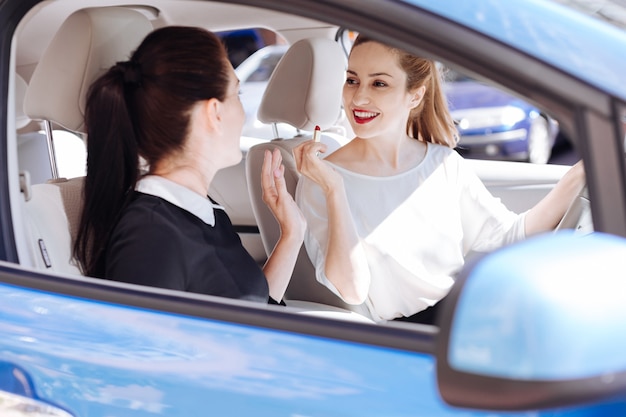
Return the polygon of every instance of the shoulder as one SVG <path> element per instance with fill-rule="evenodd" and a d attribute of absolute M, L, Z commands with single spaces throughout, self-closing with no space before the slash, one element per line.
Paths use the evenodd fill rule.
<path fill-rule="evenodd" d="M 427 154 L 429 158 L 433 158 L 438 160 L 443 161 L 450 159 L 454 161 L 462 160 L 462 158 L 455 149 L 443 145 L 432 143 L 428 143 L 428 147 Z"/>
<path fill-rule="evenodd" d="M 158 197 L 138 192 L 135 192 L 134 195 L 128 205 L 124 208 L 123 217 L 129 217 L 136 218 L 140 221 L 149 221 L 154 219 L 154 214 L 160 213 L 168 211 L 167 203 L 162 199 Z"/>
<path fill-rule="evenodd" d="M 323 159 L 332 164 L 337 166 L 344 167 L 348 164 L 354 159 L 354 155 L 350 149 L 350 142 L 330 154 Z"/>
<path fill-rule="evenodd" d="M 450 175 L 454 175 L 454 173 L 458 173 L 467 169 L 466 166 L 465 161 L 461 155 L 454 149 L 444 145 L 428 143 L 428 147 L 427 154 L 424 160 L 424 169 L 429 170 L 433 170 L 442 169 Z"/>
<path fill-rule="evenodd" d="M 183 211 L 177 207 L 158 197 L 146 194 L 135 192 L 135 194 L 130 202 L 124 209 L 117 225 L 116 229 L 131 229 L 139 231 L 144 231 L 149 230 L 153 233 L 157 233 L 162 230 L 164 234 L 171 229 L 179 230 L 184 223 L 185 216 Z"/>
<path fill-rule="evenodd" d="M 184 220 L 184 216 L 177 214 L 168 207 L 168 203 L 160 198 L 138 193 L 124 210 L 113 230 L 108 244 L 107 257 L 108 268 L 112 268 L 109 272 L 115 271 L 119 272 L 128 266 L 132 259 L 139 260 L 148 264 L 175 259 L 182 259 L 186 257 L 186 252 L 182 249 L 189 240 L 189 236 L 194 234 L 194 227 Z"/>

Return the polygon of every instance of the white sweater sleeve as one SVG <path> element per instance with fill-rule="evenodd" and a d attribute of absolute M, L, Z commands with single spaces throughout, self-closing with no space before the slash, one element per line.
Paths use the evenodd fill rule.
<path fill-rule="evenodd" d="M 304 240 L 305 248 L 310 259 L 315 269 L 317 281 L 329 288 L 333 293 L 342 298 L 340 293 L 328 279 L 325 274 L 325 257 L 328 241 L 328 216 L 325 197 L 320 187 L 312 181 L 302 175 L 299 181 L 296 190 L 296 202 L 300 208 L 307 222 L 307 229 Z"/>
<path fill-rule="evenodd" d="M 525 230 L 524 221 L 526 213 L 517 214 L 508 209 L 501 201 L 490 193 L 479 178 L 459 155 L 458 159 L 458 181 L 460 193 L 459 198 L 461 218 L 464 234 L 464 252 L 475 251 L 481 252 L 493 250 L 499 247 L 525 238 Z"/>

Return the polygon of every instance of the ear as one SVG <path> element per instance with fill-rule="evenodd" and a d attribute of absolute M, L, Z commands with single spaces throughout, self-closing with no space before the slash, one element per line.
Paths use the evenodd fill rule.
<path fill-rule="evenodd" d="M 221 125 L 223 117 L 222 114 L 223 110 L 221 102 L 215 98 L 211 98 L 202 102 L 200 105 L 200 113 L 204 120 L 204 126 L 211 131 L 215 131 L 219 132 L 222 127 Z"/>
<path fill-rule="evenodd" d="M 417 107 L 420 103 L 426 91 L 426 87 L 422 86 L 413 91 L 413 96 L 411 99 L 410 104 L 412 109 Z"/>

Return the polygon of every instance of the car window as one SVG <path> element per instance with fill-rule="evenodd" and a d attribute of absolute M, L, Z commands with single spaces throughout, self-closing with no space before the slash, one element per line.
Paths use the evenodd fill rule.
<path fill-rule="evenodd" d="M 54 138 L 55 154 L 56 154 L 59 173 L 59 177 L 72 178 L 86 175 L 86 146 L 84 141 L 77 135 L 71 132 L 63 130 L 53 130 Z"/>
<path fill-rule="evenodd" d="M 46 182 L 54 177 L 51 166 L 47 138 L 44 130 L 18 133 L 18 157 L 19 171 L 28 171 L 31 184 L 37 184 Z M 69 179 L 84 176 L 86 172 L 86 145 L 82 138 L 74 133 L 65 130 L 55 129 L 52 132 L 54 152 L 58 177 Z"/>
<path fill-rule="evenodd" d="M 536 164 L 560 164 L 573 165 L 579 158 L 568 137 L 560 128 L 557 120 L 541 109 L 525 101 L 488 80 L 478 80 L 459 69 L 447 67 L 439 64 L 443 77 L 449 108 L 457 124 L 460 139 L 456 150 L 466 158 L 478 159 L 528 162 Z M 337 36 L 348 55 L 357 34 L 355 31 L 344 29 L 338 32 Z"/>
<path fill-rule="evenodd" d="M 259 61 L 257 68 L 245 79 L 239 81 L 246 82 L 261 82 L 268 81 L 270 77 L 276 66 L 282 57 L 283 53 L 271 53 L 262 57 Z"/>
<path fill-rule="evenodd" d="M 227 50 L 230 62 L 236 68 L 249 57 L 261 48 L 271 45 L 284 43 L 282 37 L 275 32 L 264 28 L 245 28 L 243 29 L 215 32 L 222 40 Z"/>

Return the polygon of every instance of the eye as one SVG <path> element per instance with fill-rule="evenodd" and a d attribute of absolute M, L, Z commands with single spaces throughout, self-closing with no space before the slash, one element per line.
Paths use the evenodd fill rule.
<path fill-rule="evenodd" d="M 356 79 L 352 78 L 347 78 L 346 80 L 346 84 L 349 85 L 354 85 L 358 84 L 358 81 Z"/>
<path fill-rule="evenodd" d="M 385 82 L 381 81 L 374 81 L 373 84 L 374 87 L 385 87 L 388 85 Z"/>

